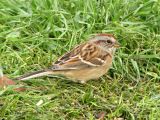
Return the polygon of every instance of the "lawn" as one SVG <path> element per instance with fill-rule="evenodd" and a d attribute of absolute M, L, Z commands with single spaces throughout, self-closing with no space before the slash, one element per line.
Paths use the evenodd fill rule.
<path fill-rule="evenodd" d="M 97 114 L 102 112 L 106 113 L 104 119 L 109 120 L 123 119 L 130 120 L 158 120 L 160 117 L 160 0 L 0 0 L 0 64 L 3 68 L 3 72 L 10 78 L 14 78 L 22 74 L 48 67 L 62 55 L 76 45 L 85 41 L 92 35 L 98 33 L 113 33 L 121 45 L 121 48 L 117 50 L 112 67 L 106 75 L 97 80 L 87 82 L 87 84 L 80 84 L 69 81 L 62 77 L 42 77 L 33 79 L 23 82 L 18 82 L 17 86 L 10 86 L 4 89 L 0 88 L 0 120 L 47 120 L 94 120 Z M 12 89 L 22 84 L 23 84 L 27 87 L 27 91 L 21 92 L 17 92 Z"/>

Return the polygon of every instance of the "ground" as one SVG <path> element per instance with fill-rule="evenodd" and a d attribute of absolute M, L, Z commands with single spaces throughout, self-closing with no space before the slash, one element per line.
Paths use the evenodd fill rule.
<path fill-rule="evenodd" d="M 85 119 L 94 120 L 97 114 L 103 112 L 105 113 L 104 119 L 117 119 L 123 118 L 127 120 L 158 120 L 160 117 L 160 36 L 160 0 L 73 0 L 1 0 L 0 5 L 0 66 L 2 66 L 4 74 L 10 78 L 14 78 L 22 74 L 44 68 L 49 66 L 60 56 L 78 44 L 84 42 L 92 35 L 98 33 L 113 33 L 121 45 L 121 48 L 117 50 L 112 68 L 110 70 L 107 74 L 98 80 L 90 81 L 83 85 L 81 84 L 71 82 L 62 77 L 42 77 L 40 78 L 18 83 L 17 85 L 23 84 L 27 87 L 27 91 L 21 92 L 17 92 L 12 89 L 18 86 L 10 86 L 0 91 L 0 119 L 5 120 L 55 120 L 59 119 L 76 120 L 81 120 Z"/>

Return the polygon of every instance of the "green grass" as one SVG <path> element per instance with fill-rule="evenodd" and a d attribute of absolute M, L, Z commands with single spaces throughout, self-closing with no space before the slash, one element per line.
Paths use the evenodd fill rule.
<path fill-rule="evenodd" d="M 80 84 L 67 81 L 63 78 L 53 77 L 55 78 L 44 77 L 24 82 L 29 91 L 21 92 L 16 92 L 11 89 L 16 86 L 9 87 L 0 91 L 0 119 L 5 120 L 20 120 L 24 119 L 29 120 L 52 120 L 63 119 L 74 120 L 78 119 L 81 120 L 85 119 L 94 120 L 96 114 L 102 111 L 106 112 L 105 119 L 124 118 L 128 120 L 158 120 L 160 116 L 160 0 L 73 0 L 0 0 L 0 66 L 2 66 L 4 70 L 3 72 L 11 78 L 14 78 L 22 74 L 32 71 L 38 70 L 47 67 L 60 56 L 77 44 L 85 41 L 91 34 L 100 33 L 110 33 L 115 35 L 122 47 L 117 51 L 113 65 L 108 74 L 111 78 L 104 76 L 97 81 L 90 81 L 85 85 Z M 44 100 L 42 104 L 38 106 L 36 105 L 40 100 Z"/>

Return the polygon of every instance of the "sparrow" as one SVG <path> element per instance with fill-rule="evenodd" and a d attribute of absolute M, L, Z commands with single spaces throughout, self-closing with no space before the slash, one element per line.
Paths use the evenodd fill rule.
<path fill-rule="evenodd" d="M 16 78 L 16 80 L 26 80 L 37 77 L 49 75 L 51 74 L 56 75 L 61 75 L 66 77 L 74 82 L 85 83 L 90 80 L 97 79 L 105 74 L 109 69 L 112 65 L 112 63 L 114 56 L 116 50 L 120 45 L 117 41 L 115 37 L 111 34 L 107 34 L 101 33 L 102 34 L 98 34 L 90 38 L 88 41 L 77 46 L 70 51 L 65 54 L 61 57 L 49 67 L 45 69 L 34 72 L 27 74 L 21 76 Z"/>

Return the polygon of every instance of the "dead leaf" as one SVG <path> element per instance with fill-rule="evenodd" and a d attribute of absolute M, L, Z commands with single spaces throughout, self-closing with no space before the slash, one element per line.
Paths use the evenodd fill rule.
<path fill-rule="evenodd" d="M 6 88 L 4 87 L 7 87 L 9 85 L 16 85 L 16 83 L 12 80 L 6 77 L 7 76 L 2 76 L 0 79 L 0 87 Z"/>
<path fill-rule="evenodd" d="M 6 76 L 2 76 L 1 78 L 0 76 L 0 87 L 4 89 L 8 86 L 11 85 L 16 85 L 16 82 L 15 82 L 7 77 Z M 13 90 L 17 91 L 21 92 L 19 91 L 25 91 L 26 89 L 22 87 L 18 88 L 16 88 Z"/>
<path fill-rule="evenodd" d="M 106 114 L 106 112 L 102 111 L 103 112 L 99 112 L 99 113 L 95 115 L 96 119 L 101 120 L 103 120 Z"/>
<path fill-rule="evenodd" d="M 18 92 L 22 92 L 26 90 L 26 88 L 22 87 L 17 88 L 13 89 Z"/>

